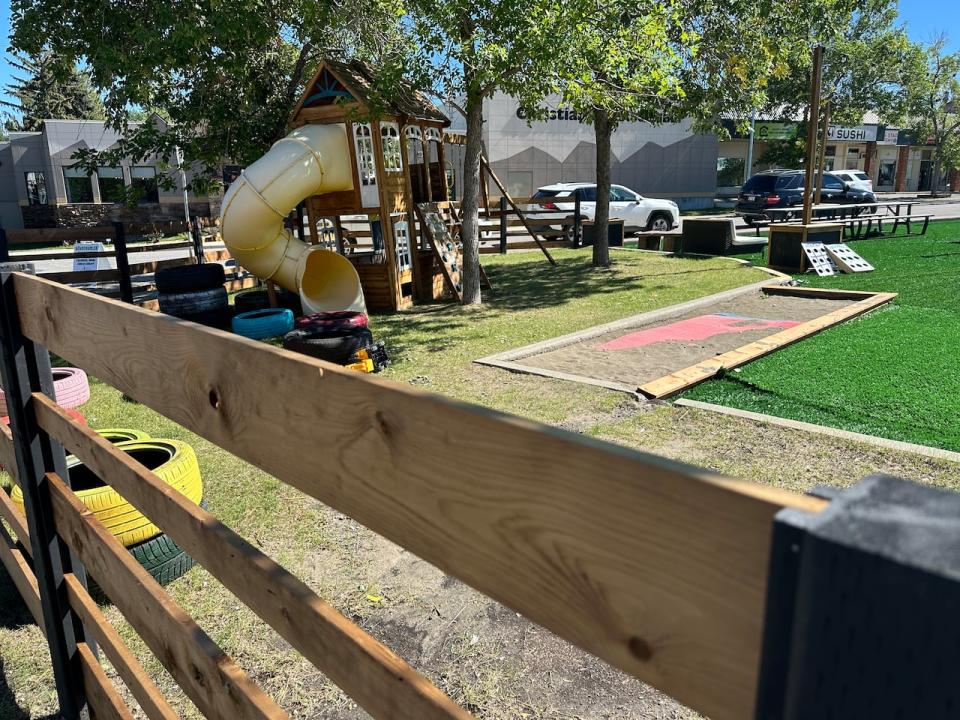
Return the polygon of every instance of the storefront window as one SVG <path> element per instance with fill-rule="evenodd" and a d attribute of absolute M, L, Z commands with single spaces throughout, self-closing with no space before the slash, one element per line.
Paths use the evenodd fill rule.
<path fill-rule="evenodd" d="M 893 186 L 895 182 L 896 162 L 894 161 L 881 161 L 879 165 L 878 186 Z"/>
<path fill-rule="evenodd" d="M 131 188 L 137 197 L 139 203 L 143 204 L 148 203 L 159 203 L 159 198 L 155 167 L 133 167 L 130 169 L 131 179 Z"/>
<path fill-rule="evenodd" d="M 99 184 L 101 200 L 102 203 L 123 203 L 126 198 L 126 191 L 122 168 L 118 167 L 99 167 L 97 173 Z"/>
<path fill-rule="evenodd" d="M 717 159 L 717 178 L 716 183 L 718 187 L 734 187 L 739 186 L 744 182 L 745 162 L 744 158 L 738 157 L 721 157 Z"/>
<path fill-rule="evenodd" d="M 80 167 L 64 167 L 63 170 L 65 189 L 68 203 L 93 203 L 92 176 Z"/>
<path fill-rule="evenodd" d="M 48 199 L 44 172 L 25 172 L 26 187 L 29 205 L 40 205 L 47 204 Z"/>

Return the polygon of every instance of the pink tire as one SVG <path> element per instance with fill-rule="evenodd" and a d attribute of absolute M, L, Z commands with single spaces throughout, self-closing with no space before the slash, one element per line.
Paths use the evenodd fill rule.
<path fill-rule="evenodd" d="M 53 368 L 52 373 L 54 384 L 55 398 L 58 405 L 68 409 L 77 407 L 88 401 L 90 397 L 90 390 L 87 375 L 81 368 Z M 0 415 L 8 415 L 4 392 L 0 389 Z"/>

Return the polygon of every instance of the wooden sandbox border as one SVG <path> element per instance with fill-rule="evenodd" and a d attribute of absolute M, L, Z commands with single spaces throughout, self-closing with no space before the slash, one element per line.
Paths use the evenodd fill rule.
<path fill-rule="evenodd" d="M 892 300 L 898 294 L 877 292 L 797 287 L 767 280 L 602 325 L 475 360 L 479 364 L 530 374 L 593 385 L 624 392 L 649 399 L 665 399 L 715 376 L 722 370 L 738 367 L 823 330 L 863 314 Z M 636 387 L 613 381 L 536 367 L 522 363 L 524 359 L 612 332 L 678 316 L 697 309 L 757 291 L 769 294 L 826 299 L 853 300 L 853 304 L 674 372 Z"/>

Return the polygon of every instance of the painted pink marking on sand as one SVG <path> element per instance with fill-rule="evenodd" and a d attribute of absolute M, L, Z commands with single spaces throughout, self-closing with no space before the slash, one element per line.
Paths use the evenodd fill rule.
<path fill-rule="evenodd" d="M 705 339 L 721 334 L 735 334 L 753 330 L 778 328 L 783 329 L 800 325 L 799 321 L 756 319 L 732 315 L 708 314 L 628 334 L 599 346 L 603 350 L 619 350 L 643 347 L 652 344 L 664 342 L 691 342 Z"/>

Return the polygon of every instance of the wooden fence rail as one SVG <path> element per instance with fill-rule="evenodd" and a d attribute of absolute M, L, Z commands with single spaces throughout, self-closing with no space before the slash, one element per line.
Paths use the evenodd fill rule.
<path fill-rule="evenodd" d="M 19 331 L 30 341 L 62 356 L 134 399 L 347 515 L 558 634 L 717 720 L 750 717 L 757 689 L 772 518 L 783 507 L 817 513 L 826 502 L 745 482 L 448 399 L 26 275 L 13 274 Z M 429 681 L 323 601 L 315 592 L 204 510 L 192 504 L 94 432 L 76 423 L 35 387 L 25 400 L 43 437 L 56 439 L 145 514 L 375 718 L 469 718 Z M 48 471 L 42 479 L 56 531 L 203 713 L 220 718 L 285 718 L 285 714 L 138 565 L 72 493 L 62 475 Z M 78 619 L 115 665 L 127 656 L 86 601 L 86 590 L 67 575 L 61 579 Z M 172 718 L 132 663 L 119 672 L 150 717 Z M 91 668 L 84 673 L 87 701 L 110 717 L 125 717 Z M 19 537 L 26 529 L 11 503 L 0 500 L 0 513 Z M 0 462 L 9 463 L 18 440 L 0 431 Z M 17 569 L 23 562 L 0 542 L 4 564 Z M 456 449 L 457 473 L 450 472 L 449 452 L 436 453 L 437 445 Z M 92 656 L 92 648 L 81 647 L 80 660 Z M 29 580 L 17 585 L 29 595 Z"/>

